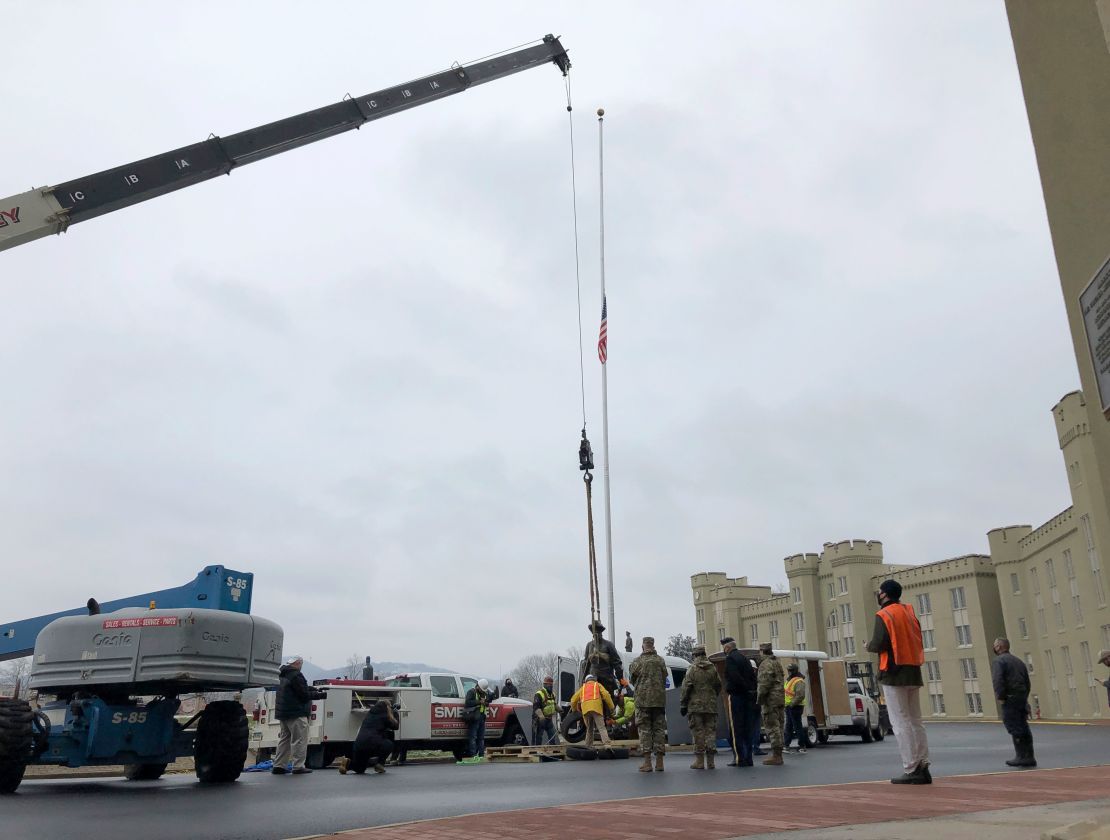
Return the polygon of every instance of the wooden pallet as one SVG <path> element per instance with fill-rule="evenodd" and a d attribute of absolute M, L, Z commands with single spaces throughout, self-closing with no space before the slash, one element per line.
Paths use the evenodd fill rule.
<path fill-rule="evenodd" d="M 542 761 L 542 757 L 565 758 L 566 754 L 566 743 L 554 745 L 488 747 L 485 752 L 486 758 L 492 763 L 538 763 Z M 640 757 L 639 744 L 638 740 L 616 740 L 611 742 L 611 746 L 628 748 L 630 752 L 630 757 Z"/>

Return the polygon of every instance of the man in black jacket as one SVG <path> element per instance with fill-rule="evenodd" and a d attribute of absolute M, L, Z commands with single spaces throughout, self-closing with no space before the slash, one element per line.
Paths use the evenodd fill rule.
<path fill-rule="evenodd" d="M 728 699 L 727 712 L 731 744 L 735 759 L 727 766 L 746 767 L 753 766 L 751 739 L 751 730 L 757 719 L 755 698 L 757 684 L 755 671 L 748 657 L 738 650 L 733 637 L 726 637 L 720 641 L 726 654 L 725 677 L 725 688 Z"/>
<path fill-rule="evenodd" d="M 510 677 L 506 677 L 505 681 L 500 693 L 500 696 L 505 697 L 517 698 L 520 696 L 517 688 Z"/>
<path fill-rule="evenodd" d="M 349 761 L 342 757 L 339 762 L 340 773 L 345 774 L 349 767 L 355 774 L 363 774 L 369 765 L 378 774 L 386 772 L 384 764 L 395 747 L 391 735 L 399 726 L 389 699 L 379 699 L 369 711 L 361 724 L 354 743 L 353 758 Z"/>
<path fill-rule="evenodd" d="M 1005 762 L 1009 767 L 1036 767 L 1036 762 L 1033 749 L 1033 737 L 1027 721 L 1028 713 L 1028 698 L 1031 688 L 1027 667 L 1022 660 L 1010 653 L 1010 644 L 1008 639 L 1000 637 L 994 641 L 993 647 L 996 657 L 991 668 L 994 693 L 1000 705 L 1004 726 L 1012 738 L 1015 748 L 1015 757 Z"/>
<path fill-rule="evenodd" d="M 275 708 L 275 716 L 280 724 L 278 744 L 272 770 L 273 775 L 286 774 L 286 766 L 291 758 L 293 765 L 292 774 L 305 774 L 313 772 L 305 764 L 308 734 L 308 721 L 311 710 L 311 692 L 302 671 L 303 659 L 299 656 L 292 656 L 280 669 Z"/>

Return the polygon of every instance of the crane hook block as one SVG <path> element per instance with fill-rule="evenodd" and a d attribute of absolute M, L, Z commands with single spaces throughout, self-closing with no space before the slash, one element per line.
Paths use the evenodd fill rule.
<path fill-rule="evenodd" d="M 586 471 L 594 469 L 594 465 L 592 447 L 586 435 L 586 431 L 583 428 L 579 452 L 580 470 Z"/>

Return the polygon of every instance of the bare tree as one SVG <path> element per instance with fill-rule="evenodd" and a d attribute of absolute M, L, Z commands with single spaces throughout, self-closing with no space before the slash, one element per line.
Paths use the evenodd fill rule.
<path fill-rule="evenodd" d="M 522 697 L 530 697 L 539 689 L 545 676 L 555 677 L 558 655 L 554 651 L 543 654 L 533 654 L 523 657 L 508 674 L 516 685 Z"/>
<path fill-rule="evenodd" d="M 692 652 L 697 640 L 692 636 L 680 634 L 670 636 L 664 651 L 667 655 L 680 657 L 688 660 L 692 660 L 693 656 Z"/>
<path fill-rule="evenodd" d="M 8 696 L 18 698 L 27 698 L 30 693 L 28 683 L 31 670 L 32 661 L 31 657 L 26 657 L 9 661 L 0 666 L 0 696 Z"/>
<path fill-rule="evenodd" d="M 576 669 L 581 660 L 585 657 L 585 651 L 584 647 L 575 645 L 567 648 L 565 656 L 570 659 L 574 660 Z"/>
<path fill-rule="evenodd" d="M 347 658 L 343 674 L 345 678 L 353 680 L 360 679 L 363 671 L 364 658 L 360 655 L 356 653 Z"/>

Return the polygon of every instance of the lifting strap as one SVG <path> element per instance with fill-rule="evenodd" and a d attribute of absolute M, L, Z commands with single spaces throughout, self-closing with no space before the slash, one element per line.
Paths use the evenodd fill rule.
<path fill-rule="evenodd" d="M 569 134 L 571 181 L 577 297 L 578 305 L 578 327 L 580 378 L 583 423 L 579 451 L 579 468 L 583 473 L 586 495 L 591 625 L 595 661 L 601 650 L 601 631 L 597 629 L 600 624 L 600 595 L 598 583 L 592 502 L 592 471 L 594 467 L 592 447 L 587 437 L 584 374 L 584 345 L 582 327 L 581 284 L 577 211 L 573 111 L 569 73 L 565 77 Z"/>

